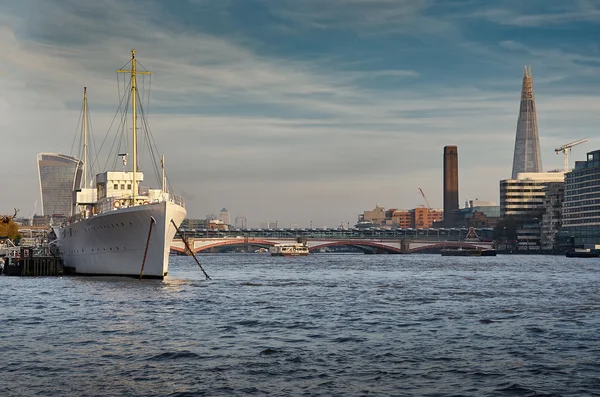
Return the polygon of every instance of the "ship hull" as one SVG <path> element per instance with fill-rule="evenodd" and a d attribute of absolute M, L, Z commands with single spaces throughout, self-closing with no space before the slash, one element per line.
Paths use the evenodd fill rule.
<path fill-rule="evenodd" d="M 73 274 L 84 275 L 122 276 L 152 278 L 164 278 L 168 273 L 168 257 L 172 240 L 176 231 L 171 219 L 179 226 L 187 214 L 183 207 L 167 201 L 120 209 L 104 213 L 55 229 L 66 272 Z M 148 246 L 142 273 L 142 265 L 147 245 Z M 155 220 L 148 240 L 152 219 Z"/>

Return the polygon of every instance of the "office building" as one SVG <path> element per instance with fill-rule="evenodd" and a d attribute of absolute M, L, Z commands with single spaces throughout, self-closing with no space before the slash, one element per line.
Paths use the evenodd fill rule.
<path fill-rule="evenodd" d="M 505 217 L 509 216 L 524 219 L 531 219 L 536 218 L 540 219 L 545 210 L 544 203 L 546 191 L 546 187 L 551 183 L 563 183 L 564 179 L 564 172 L 559 171 L 555 172 L 533 173 L 519 173 L 516 179 L 500 180 L 500 213 L 501 217 Z"/>
<path fill-rule="evenodd" d="M 458 154 L 456 146 L 444 146 L 444 156 L 443 171 L 444 175 L 443 184 L 443 209 L 444 213 L 443 217 L 444 223 L 446 227 L 452 227 L 454 222 L 455 212 L 459 210 L 458 173 Z"/>
<path fill-rule="evenodd" d="M 433 226 L 434 222 L 442 221 L 443 213 L 442 209 L 431 209 L 423 207 L 419 207 L 408 210 L 397 209 L 393 208 L 387 210 L 383 207 L 377 206 L 372 210 L 364 211 L 363 214 L 359 214 L 357 227 L 372 227 L 405 228 L 429 228 Z"/>
<path fill-rule="evenodd" d="M 576 161 L 574 170 L 565 175 L 564 198 L 562 210 L 562 228 L 568 233 L 576 247 L 595 248 L 596 245 L 600 245 L 600 149 L 587 153 L 587 161 Z"/>
<path fill-rule="evenodd" d="M 358 222 L 371 222 L 377 225 L 384 225 L 386 222 L 386 217 L 385 208 L 377 205 L 371 210 L 368 210 L 359 215 Z"/>
<path fill-rule="evenodd" d="M 248 224 L 247 219 L 245 216 L 241 215 L 240 216 L 236 216 L 235 221 L 235 228 L 238 229 L 246 229 L 248 228 Z"/>
<path fill-rule="evenodd" d="M 542 216 L 541 229 L 541 248 L 544 250 L 553 250 L 558 247 L 558 237 L 561 226 L 562 218 L 562 204 L 564 200 L 564 183 L 557 182 L 559 183 L 549 183 L 545 189 L 544 206 L 545 210 Z"/>
<path fill-rule="evenodd" d="M 42 215 L 51 217 L 58 216 L 68 217 L 72 215 L 74 190 L 80 188 L 82 173 L 82 163 L 79 159 L 61 154 L 51 153 L 39 153 L 37 158 L 42 208 Z"/>
<path fill-rule="evenodd" d="M 525 67 L 523 80 L 519 113 L 516 132 L 512 172 L 512 179 L 516 181 L 518 173 L 538 173 L 542 172 L 542 167 L 538 129 L 534 94 L 531 67 Z"/>
<path fill-rule="evenodd" d="M 443 211 L 441 210 L 425 208 L 426 207 L 417 207 L 417 208 L 410 210 L 411 216 L 411 227 L 413 228 L 420 229 L 431 228 L 435 222 L 440 222 L 443 218 Z"/>
<path fill-rule="evenodd" d="M 231 223 L 230 214 L 227 210 L 226 208 L 222 208 L 218 216 L 218 220 L 222 222 L 226 225 L 230 225 Z"/>
<path fill-rule="evenodd" d="M 500 207 L 495 202 L 476 199 L 474 200 L 467 200 L 464 208 L 459 209 L 456 215 L 456 225 L 461 227 L 492 228 L 496 226 L 500 218 Z"/>

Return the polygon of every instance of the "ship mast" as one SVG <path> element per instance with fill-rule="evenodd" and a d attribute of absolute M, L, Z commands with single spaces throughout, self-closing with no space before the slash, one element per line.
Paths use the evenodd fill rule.
<path fill-rule="evenodd" d="M 83 188 L 87 188 L 87 96 L 86 87 L 84 87 L 83 110 L 83 183 Z"/>
<path fill-rule="evenodd" d="M 137 107 L 136 105 L 137 91 L 136 74 L 151 74 L 151 71 L 137 71 L 136 69 L 135 48 L 130 51 L 132 56 L 131 65 L 131 70 L 117 70 L 117 73 L 131 73 L 131 93 L 132 115 L 133 149 L 133 179 L 132 184 L 133 190 L 132 205 L 136 206 L 137 182 L 137 112 L 136 114 Z"/>

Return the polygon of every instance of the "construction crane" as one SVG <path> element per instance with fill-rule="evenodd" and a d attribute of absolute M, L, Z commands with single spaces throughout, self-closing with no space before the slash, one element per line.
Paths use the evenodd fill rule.
<path fill-rule="evenodd" d="M 420 188 L 418 188 L 419 191 L 423 198 L 426 205 L 426 208 L 429 210 L 431 210 L 431 208 L 429 204 L 428 200 L 425 195 L 422 189 Z"/>
<path fill-rule="evenodd" d="M 558 154 L 562 152 L 564 155 L 564 171 L 568 173 L 568 156 L 571 149 L 574 146 L 587 142 L 589 140 L 586 138 L 579 140 L 568 143 L 560 147 L 555 149 L 555 153 Z"/>
<path fill-rule="evenodd" d="M 34 218 L 38 200 L 36 198 L 32 212 L 30 213 L 29 220 L 29 226 L 33 226 L 33 218 Z"/>

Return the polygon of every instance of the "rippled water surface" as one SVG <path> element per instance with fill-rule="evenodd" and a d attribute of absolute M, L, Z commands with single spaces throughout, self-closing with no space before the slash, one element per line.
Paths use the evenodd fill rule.
<path fill-rule="evenodd" d="M 500 256 L 493 258 L 458 258 L 429 255 L 313 255 L 303 258 L 275 258 L 264 254 L 199 256 L 213 280 L 207 282 L 191 258 L 171 257 L 170 276 L 164 281 L 106 278 L 30 278 L 0 277 L 0 396 L 55 395 L 165 396 L 298 395 L 346 396 L 353 395 L 439 396 L 573 396 L 600 395 L 600 264 L 599 260 L 543 256 Z"/>

